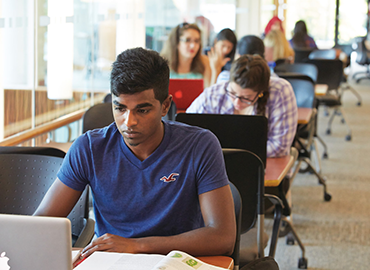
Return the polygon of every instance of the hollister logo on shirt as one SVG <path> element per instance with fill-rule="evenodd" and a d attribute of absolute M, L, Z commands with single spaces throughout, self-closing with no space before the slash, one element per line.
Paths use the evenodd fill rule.
<path fill-rule="evenodd" d="M 168 182 L 172 182 L 178 179 L 176 177 L 180 175 L 177 173 L 171 173 L 168 177 L 164 176 L 161 178 L 159 179 L 162 181 L 166 183 Z"/>

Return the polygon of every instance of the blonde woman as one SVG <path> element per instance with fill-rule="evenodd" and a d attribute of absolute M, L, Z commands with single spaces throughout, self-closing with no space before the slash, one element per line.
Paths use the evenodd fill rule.
<path fill-rule="evenodd" d="M 283 32 L 279 30 L 271 30 L 266 36 L 264 40 L 265 50 L 265 59 L 269 62 L 275 62 L 279 59 L 285 59 L 290 62 L 294 62 L 294 51 L 291 47 L 289 43 L 286 39 Z"/>

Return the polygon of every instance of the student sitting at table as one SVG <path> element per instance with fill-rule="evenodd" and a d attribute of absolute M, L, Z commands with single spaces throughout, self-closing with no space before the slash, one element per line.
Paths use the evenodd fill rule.
<path fill-rule="evenodd" d="M 188 113 L 229 114 L 260 115 L 265 115 L 268 119 L 267 157 L 275 157 L 288 155 L 296 132 L 298 117 L 297 106 L 295 96 L 290 83 L 283 79 L 276 77 L 270 77 L 270 70 L 265 60 L 260 55 L 241 55 L 232 65 L 229 81 L 214 85 L 204 90 L 202 94 L 197 97 L 186 111 Z M 223 78 L 227 78 L 224 73 Z"/>
<path fill-rule="evenodd" d="M 111 87 L 113 110 L 115 122 L 105 128 L 89 131 L 78 138 L 67 153 L 56 180 L 47 193 L 34 215 L 42 215 L 66 217 L 88 184 L 92 190 L 94 211 L 96 222 L 95 232 L 97 238 L 83 250 L 82 256 L 86 257 L 95 251 L 102 251 L 136 253 L 153 253 L 166 254 L 172 250 L 181 250 L 195 256 L 231 254 L 235 243 L 236 229 L 232 195 L 225 169 L 221 147 L 216 137 L 210 131 L 174 122 L 161 121 L 161 117 L 167 114 L 172 98 L 168 93 L 169 79 L 169 68 L 167 63 L 157 52 L 140 48 L 126 50 L 116 57 L 111 74 Z"/>

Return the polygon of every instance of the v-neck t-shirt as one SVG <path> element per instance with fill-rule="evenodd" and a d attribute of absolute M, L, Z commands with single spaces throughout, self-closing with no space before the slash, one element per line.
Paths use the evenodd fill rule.
<path fill-rule="evenodd" d="M 92 190 L 94 211 L 96 223 L 95 232 L 98 237 L 106 233 L 116 234 L 125 237 L 167 236 L 178 234 L 204 226 L 199 204 L 198 195 L 228 185 L 228 180 L 225 169 L 221 148 L 217 139 L 210 131 L 176 122 L 164 121 L 164 136 L 162 142 L 149 157 L 142 161 L 137 158 L 126 145 L 114 122 L 106 128 L 89 131 L 78 138 L 72 145 L 65 158 L 61 168 L 57 176 L 64 184 L 73 189 L 83 191 L 86 185 L 90 185 Z"/>

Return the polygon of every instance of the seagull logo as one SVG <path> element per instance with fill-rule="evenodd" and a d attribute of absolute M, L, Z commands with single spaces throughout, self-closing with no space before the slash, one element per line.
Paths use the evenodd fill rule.
<path fill-rule="evenodd" d="M 176 180 L 175 176 L 176 177 L 180 175 L 177 173 L 171 173 L 168 177 L 164 176 L 161 178 L 159 179 L 165 183 L 172 182 Z"/>

